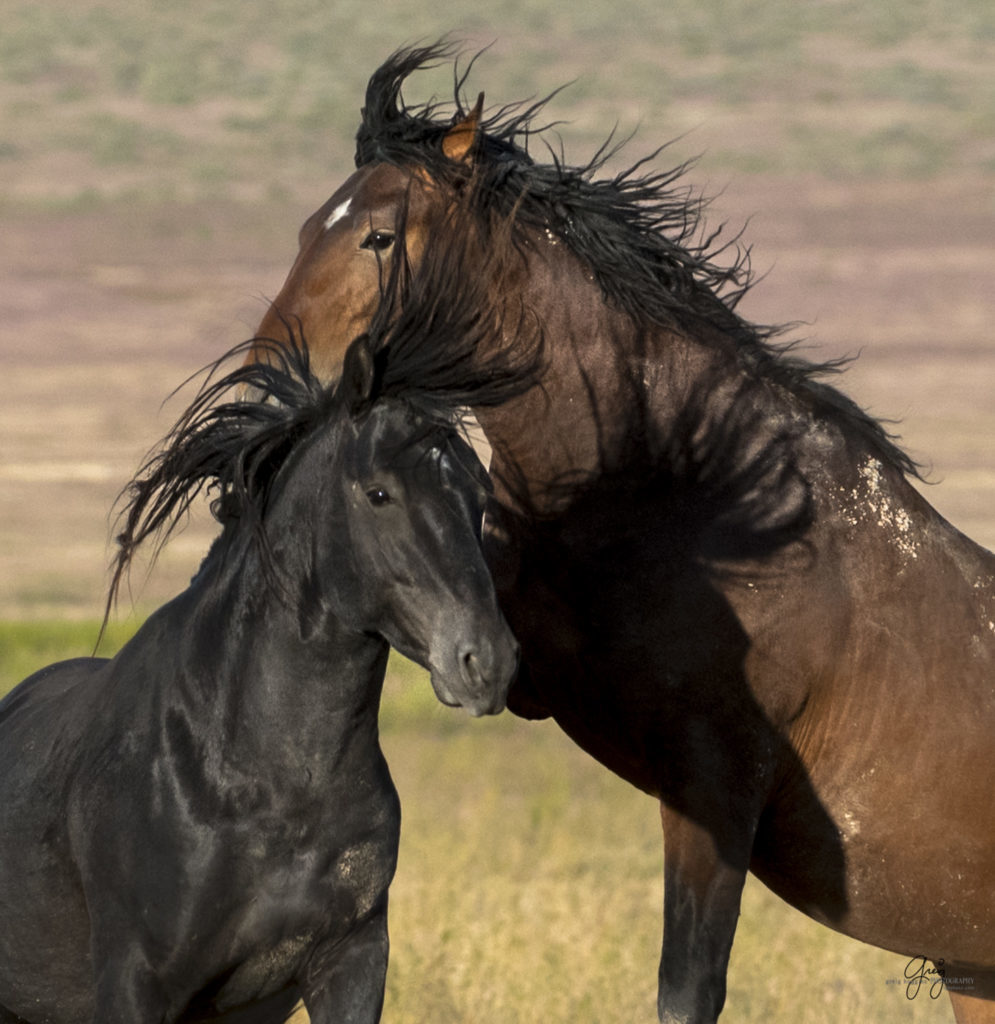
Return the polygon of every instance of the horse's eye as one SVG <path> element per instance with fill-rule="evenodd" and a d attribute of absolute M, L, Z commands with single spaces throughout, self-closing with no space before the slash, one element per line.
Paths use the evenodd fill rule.
<path fill-rule="evenodd" d="M 379 507 L 390 503 L 392 499 L 389 493 L 384 488 L 378 487 L 374 487 L 367 491 L 366 495 L 370 503 L 375 507 Z"/>
<path fill-rule="evenodd" d="M 375 230 L 370 232 L 361 244 L 361 248 L 370 250 L 376 252 L 384 252 L 394 244 L 395 237 L 392 232 L 381 230 Z"/>

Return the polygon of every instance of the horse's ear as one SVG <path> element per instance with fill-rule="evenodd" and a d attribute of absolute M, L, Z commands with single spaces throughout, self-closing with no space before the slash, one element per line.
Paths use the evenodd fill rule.
<path fill-rule="evenodd" d="M 362 411 L 373 399 L 376 369 L 374 355 L 370 348 L 369 335 L 363 334 L 352 342 L 345 353 L 342 372 L 338 388 L 341 395 L 351 414 L 355 415 Z"/>
<path fill-rule="evenodd" d="M 448 131 L 443 139 L 442 147 L 445 156 L 455 162 L 471 162 L 474 144 L 478 135 L 485 94 L 481 92 L 473 109 L 464 119 L 454 124 Z"/>

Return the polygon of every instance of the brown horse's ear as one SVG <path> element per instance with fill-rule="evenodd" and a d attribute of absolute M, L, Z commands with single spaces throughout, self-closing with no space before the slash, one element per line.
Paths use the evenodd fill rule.
<path fill-rule="evenodd" d="M 355 339 L 348 348 L 343 359 L 342 375 L 338 387 L 338 394 L 349 410 L 350 414 L 355 416 L 361 412 L 372 402 L 376 373 L 375 360 L 371 350 L 368 335 L 364 334 Z"/>
<path fill-rule="evenodd" d="M 480 119 L 483 111 L 484 93 L 481 92 L 473 109 L 465 119 L 454 124 L 448 131 L 443 140 L 442 146 L 444 154 L 447 158 L 455 162 L 471 162 L 473 149 L 479 130 Z"/>

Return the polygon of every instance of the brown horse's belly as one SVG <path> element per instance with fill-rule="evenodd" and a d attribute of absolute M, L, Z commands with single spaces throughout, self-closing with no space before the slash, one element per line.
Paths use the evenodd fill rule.
<path fill-rule="evenodd" d="M 990 806 L 976 806 L 973 811 L 950 793 L 949 802 L 941 786 L 935 786 L 929 797 L 910 795 L 907 801 L 900 798 L 875 820 L 872 813 L 842 812 L 841 823 L 848 866 L 847 878 L 851 909 L 842 929 L 860 939 L 910 955 L 995 966 L 995 827 Z"/>
<path fill-rule="evenodd" d="M 817 771 L 808 779 L 837 835 L 821 837 L 797 808 L 769 808 L 757 838 L 753 870 L 778 895 L 814 918 L 847 935 L 901 954 L 995 966 L 995 805 L 976 796 L 981 791 L 994 792 L 978 775 L 979 766 L 974 762 L 974 786 L 958 785 L 956 766 L 942 776 L 859 771 L 849 775 L 845 784 L 820 780 Z M 839 900 L 826 899 L 825 884 L 834 849 L 842 860 L 843 884 Z M 985 778 L 994 771 L 986 765 L 983 770 Z M 951 751 L 950 762 L 961 760 Z"/>

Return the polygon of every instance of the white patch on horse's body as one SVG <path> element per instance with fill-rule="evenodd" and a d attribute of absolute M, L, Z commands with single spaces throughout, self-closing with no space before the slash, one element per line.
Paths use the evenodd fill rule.
<path fill-rule="evenodd" d="M 973 589 L 978 592 L 981 603 L 981 616 L 983 625 L 990 633 L 995 634 L 995 621 L 993 617 L 995 606 L 991 600 L 995 593 L 995 577 L 987 576 L 976 578 L 973 584 Z"/>
<path fill-rule="evenodd" d="M 868 521 L 887 531 L 896 547 L 906 559 L 917 559 L 919 544 L 912 519 L 906 509 L 895 505 L 885 485 L 881 463 L 871 457 L 867 457 L 858 470 L 863 485 L 850 490 L 849 500 L 841 511 L 845 520 L 854 526 L 860 521 Z"/>
<path fill-rule="evenodd" d="M 351 198 L 339 204 L 333 211 L 326 220 L 324 224 L 325 230 L 329 229 L 340 220 L 348 214 L 351 203 Z"/>
<path fill-rule="evenodd" d="M 861 832 L 861 825 L 860 821 L 852 811 L 848 810 L 843 813 L 843 821 L 841 831 L 841 837 L 845 840 L 849 840 L 854 838 Z"/>

